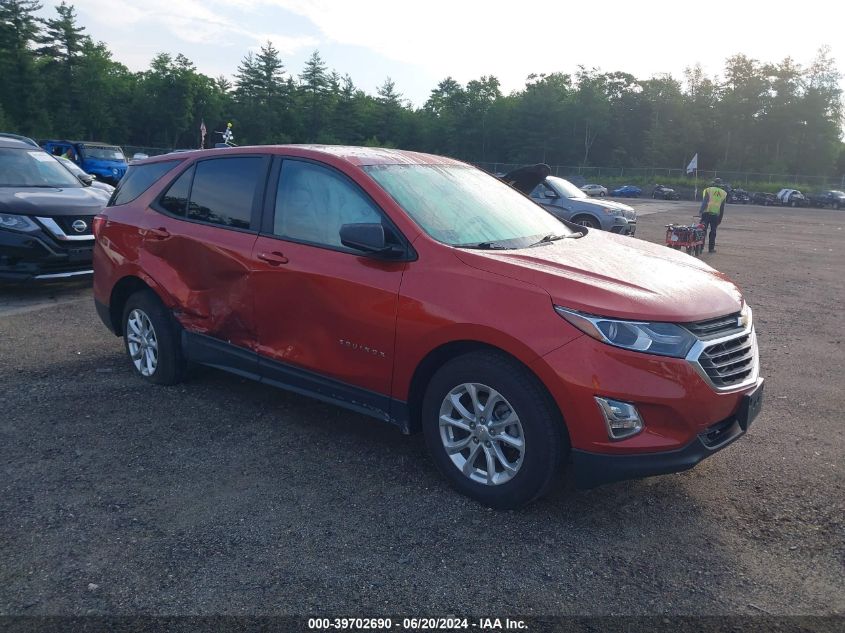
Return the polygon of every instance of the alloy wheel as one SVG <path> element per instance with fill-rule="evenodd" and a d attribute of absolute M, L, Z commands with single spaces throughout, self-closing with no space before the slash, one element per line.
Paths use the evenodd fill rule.
<path fill-rule="evenodd" d="M 519 471 L 524 461 L 525 443 L 523 428 L 518 415 L 508 401 L 499 393 L 490 387 L 479 383 L 463 383 L 452 389 L 443 400 L 440 409 L 439 428 L 442 445 L 454 465 L 464 476 L 477 483 L 492 486 L 509 482 Z"/>
<path fill-rule="evenodd" d="M 155 330 L 149 317 L 143 310 L 136 308 L 131 311 L 127 319 L 126 338 L 130 357 L 137 371 L 147 378 L 155 373 L 158 362 L 158 342 Z"/>

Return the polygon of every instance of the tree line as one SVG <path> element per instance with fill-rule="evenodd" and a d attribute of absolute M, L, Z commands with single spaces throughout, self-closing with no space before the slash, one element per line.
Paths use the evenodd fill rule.
<path fill-rule="evenodd" d="M 474 162 L 522 163 L 539 162 L 572 165 L 683 167 L 697 151 L 702 169 L 839 176 L 845 173 L 845 145 L 842 141 L 843 105 L 839 71 L 826 46 L 805 66 L 788 57 L 778 62 L 764 62 L 739 54 L 727 58 L 721 77 L 707 76 L 698 65 L 687 69 L 681 79 L 665 73 L 641 80 L 628 73 L 581 67 L 575 73 L 530 74 L 523 88 L 504 95 L 496 76 L 482 76 L 463 85 L 449 76 L 438 83 L 422 107 L 413 107 L 388 77 L 373 96 L 356 86 L 352 78 L 329 69 L 316 50 L 297 75 L 288 70 L 271 42 L 243 57 L 233 78 L 204 76 L 186 56 L 159 53 L 144 72 L 133 72 L 114 58 L 106 45 L 87 36 L 73 6 L 62 1 L 51 18 L 36 17 L 42 6 L 38 0 L 0 0 L 0 129 L 38 137 L 76 138 L 147 147 L 188 148 L 199 146 L 201 121 L 208 127 L 207 146 L 216 140 L 213 133 L 232 121 L 238 144 L 297 143 L 305 142 L 396 147 L 442 154 Z"/>

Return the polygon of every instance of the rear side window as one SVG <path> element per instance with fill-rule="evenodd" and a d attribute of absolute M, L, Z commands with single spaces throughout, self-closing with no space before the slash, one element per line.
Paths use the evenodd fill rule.
<path fill-rule="evenodd" d="M 187 215 L 189 219 L 243 229 L 250 229 L 252 209 L 255 193 L 259 179 L 264 173 L 262 167 L 263 157 L 248 156 L 203 160 L 196 164 Z"/>
<path fill-rule="evenodd" d="M 133 201 L 145 191 L 156 181 L 181 161 L 173 160 L 146 164 L 129 166 L 128 170 L 124 177 L 120 180 L 108 206 L 119 206 Z"/>
<path fill-rule="evenodd" d="M 194 173 L 194 167 L 192 166 L 177 178 L 160 199 L 159 204 L 165 211 L 174 215 L 184 217 L 186 214 L 191 185 Z"/>

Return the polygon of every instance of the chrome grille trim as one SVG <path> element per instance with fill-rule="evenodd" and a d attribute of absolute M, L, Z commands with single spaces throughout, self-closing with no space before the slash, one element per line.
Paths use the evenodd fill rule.
<path fill-rule="evenodd" d="M 759 355 L 756 335 L 751 318 L 749 318 L 747 327 L 718 338 L 698 338 L 686 358 L 702 378 L 715 390 L 721 393 L 739 391 L 757 383 L 759 376 Z M 724 317 L 715 321 L 727 322 L 728 317 Z M 736 315 L 729 315 L 736 324 Z"/>
<path fill-rule="evenodd" d="M 53 218 L 36 216 L 36 219 L 52 234 L 59 240 L 66 241 L 93 241 L 94 238 L 93 234 L 76 235 L 68 235 Z"/>
<path fill-rule="evenodd" d="M 723 334 L 733 333 L 742 331 L 742 327 L 739 320 L 741 313 L 737 312 L 732 314 L 703 321 L 692 323 L 686 323 L 680 324 L 684 327 L 698 338 L 705 338 Z"/>

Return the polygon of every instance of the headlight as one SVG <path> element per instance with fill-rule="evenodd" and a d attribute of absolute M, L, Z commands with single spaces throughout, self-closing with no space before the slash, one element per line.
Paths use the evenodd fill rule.
<path fill-rule="evenodd" d="M 697 339 L 684 328 L 671 323 L 657 322 L 627 321 L 584 314 L 555 306 L 556 312 L 571 324 L 586 334 L 602 342 L 625 349 L 652 354 L 681 358 L 685 357 Z"/>
<path fill-rule="evenodd" d="M 29 217 L 17 215 L 0 213 L 0 228 L 16 231 L 29 232 L 39 230 L 39 226 L 33 222 Z"/>
<path fill-rule="evenodd" d="M 602 210 L 605 214 L 616 216 L 620 216 L 623 215 L 622 211 L 621 209 L 604 207 Z"/>

